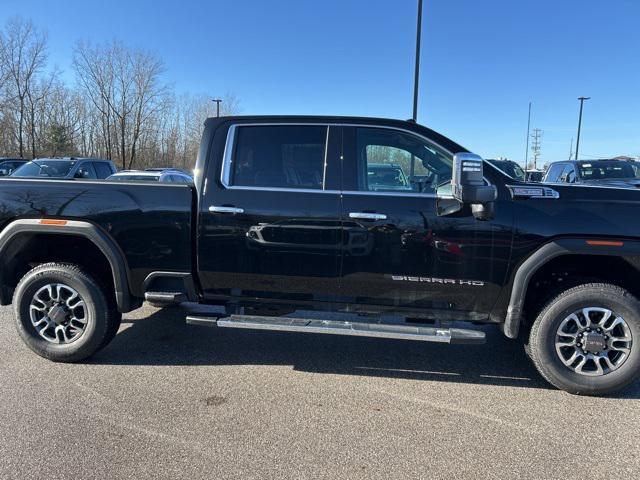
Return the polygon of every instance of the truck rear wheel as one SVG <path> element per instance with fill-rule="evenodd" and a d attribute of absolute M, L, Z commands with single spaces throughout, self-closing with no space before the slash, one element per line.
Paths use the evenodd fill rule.
<path fill-rule="evenodd" d="M 42 357 L 58 362 L 75 362 L 87 358 L 105 346 L 115 335 L 121 317 L 116 308 L 114 299 L 88 274 L 76 265 L 57 263 L 50 263 L 38 266 L 27 273 L 20 281 L 14 293 L 13 303 L 18 333 L 29 348 Z"/>
<path fill-rule="evenodd" d="M 544 378 L 558 388 L 574 394 L 601 395 L 616 391 L 637 380 L 640 375 L 640 302 L 626 290 L 610 284 L 598 283 L 588 283 L 565 290 L 545 305 L 540 312 L 531 329 L 529 341 L 529 352 L 533 363 Z"/>

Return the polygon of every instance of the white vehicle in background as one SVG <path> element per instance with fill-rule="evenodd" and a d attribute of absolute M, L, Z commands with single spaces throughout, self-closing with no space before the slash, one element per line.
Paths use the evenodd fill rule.
<path fill-rule="evenodd" d="M 152 168 L 144 170 L 124 170 L 110 176 L 105 180 L 112 181 L 145 182 L 159 182 L 168 183 L 189 184 L 193 184 L 193 179 L 191 176 L 180 170 L 169 168 Z"/>

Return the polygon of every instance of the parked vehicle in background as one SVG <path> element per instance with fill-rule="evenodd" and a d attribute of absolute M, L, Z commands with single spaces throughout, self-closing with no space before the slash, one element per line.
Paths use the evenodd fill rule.
<path fill-rule="evenodd" d="M 544 170 L 529 170 L 525 172 L 526 174 L 526 178 L 528 182 L 542 182 L 545 172 Z"/>
<path fill-rule="evenodd" d="M 167 304 L 188 301 L 223 307 L 216 313 L 202 309 L 185 320 L 191 324 L 229 328 L 333 334 L 461 344 L 484 343 L 486 331 L 472 327 L 479 323 L 498 325 L 507 338 L 520 338 L 539 373 L 554 386 L 577 394 L 606 394 L 634 382 L 640 375 L 640 224 L 635 221 L 640 204 L 640 190 L 523 183 L 438 133 L 410 121 L 345 117 L 251 116 L 207 119 L 192 185 L 158 182 L 134 183 L 0 179 L 0 305 L 13 304 L 18 334 L 30 349 L 48 359 L 63 362 L 81 361 L 106 346 L 117 333 L 123 314 L 139 307 L 144 300 Z M 387 164 L 394 175 L 369 178 L 379 164 Z M 398 166 L 412 187 L 399 189 Z M 498 361 L 488 350 L 484 356 L 487 362 Z"/>
<path fill-rule="evenodd" d="M 367 165 L 368 184 L 372 190 L 377 190 L 377 186 L 379 186 L 384 190 L 406 190 L 411 191 L 412 189 L 410 182 L 400 166 L 395 164 L 372 163 Z"/>
<path fill-rule="evenodd" d="M 7 176 L 11 174 L 15 170 L 29 161 L 27 160 L 16 158 L 8 158 L 4 157 L 0 159 L 0 176 Z"/>
<path fill-rule="evenodd" d="M 117 171 L 113 162 L 109 160 L 85 158 L 64 157 L 66 158 L 45 158 L 35 159 L 26 163 L 14 171 L 10 176 L 14 178 L 61 179 L 73 180 L 76 179 L 83 179 L 87 180 L 96 179 L 105 179 Z"/>
<path fill-rule="evenodd" d="M 112 175 L 107 178 L 108 181 L 150 182 L 162 182 L 188 184 L 193 184 L 193 178 L 182 171 L 175 169 L 148 169 L 146 170 L 129 170 L 121 171 Z"/>
<path fill-rule="evenodd" d="M 522 168 L 517 162 L 511 160 L 501 159 L 488 159 L 487 161 L 494 166 L 511 177 L 520 181 L 525 181 L 526 179 L 525 171 Z"/>
<path fill-rule="evenodd" d="M 557 183 L 576 184 L 628 188 L 640 188 L 640 182 L 637 165 L 635 162 L 623 160 L 608 160 L 591 160 L 565 161 L 555 162 L 550 165 L 543 179 L 543 183 Z"/>

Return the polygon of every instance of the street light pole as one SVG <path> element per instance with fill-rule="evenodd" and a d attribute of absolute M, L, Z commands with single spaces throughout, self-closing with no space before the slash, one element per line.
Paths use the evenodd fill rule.
<path fill-rule="evenodd" d="M 586 97 L 580 96 L 582 97 L 577 97 L 580 102 L 579 119 L 577 135 L 576 144 L 575 160 L 577 161 L 578 159 L 579 146 L 580 140 L 581 126 L 583 110 L 583 104 L 585 100 L 589 100 L 590 98 L 591 97 Z"/>
<path fill-rule="evenodd" d="M 530 130 L 531 108 L 531 102 L 529 102 L 528 113 L 528 119 L 527 130 L 526 143 L 525 160 L 525 164 L 524 168 L 525 172 L 527 172 L 528 166 L 528 160 L 529 142 Z"/>
<path fill-rule="evenodd" d="M 415 69 L 414 86 L 413 109 L 413 115 L 412 117 L 413 121 L 417 121 L 418 98 L 419 80 L 420 55 L 421 37 L 422 12 L 423 0 L 418 0 L 417 32 L 416 33 L 416 48 Z"/>
<path fill-rule="evenodd" d="M 220 104 L 222 101 L 222 99 L 218 99 L 212 99 L 211 101 L 215 103 L 216 103 L 216 117 L 219 117 L 220 115 Z"/>

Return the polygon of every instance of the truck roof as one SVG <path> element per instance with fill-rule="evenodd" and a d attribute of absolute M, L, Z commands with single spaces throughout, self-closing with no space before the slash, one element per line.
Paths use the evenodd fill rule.
<path fill-rule="evenodd" d="M 389 126 L 412 131 L 427 137 L 453 153 L 464 152 L 468 152 L 468 150 L 447 137 L 429 128 L 417 123 L 412 120 L 406 120 L 378 117 L 313 115 L 237 115 L 236 116 L 218 117 L 210 117 L 206 119 L 205 126 L 212 127 L 229 122 L 234 122 L 249 123 L 253 122 L 260 123 L 318 123 L 359 124 L 363 123 L 369 125 Z"/>

